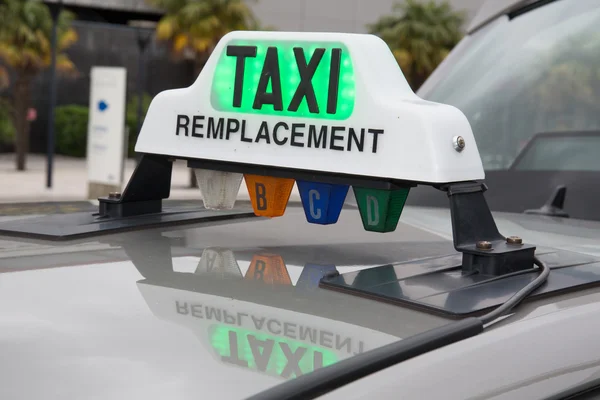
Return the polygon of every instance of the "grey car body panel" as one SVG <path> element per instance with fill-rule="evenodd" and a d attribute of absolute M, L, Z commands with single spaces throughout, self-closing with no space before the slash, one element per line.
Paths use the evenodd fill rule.
<path fill-rule="evenodd" d="M 504 320 L 502 326 L 475 337 L 423 355 L 346 386 L 324 399 L 361 399 L 365 398 L 392 399 L 400 398 L 405 399 L 545 399 L 574 387 L 598 380 L 600 376 L 600 344 L 596 338 L 600 327 L 600 294 L 589 290 L 562 301 L 546 305 L 547 314 L 537 315 L 541 307 L 536 310 L 520 310 L 517 314 L 521 319 L 518 323 L 511 317 Z"/>
<path fill-rule="evenodd" d="M 511 12 L 538 0 L 486 0 L 481 6 L 470 23 L 467 29 L 468 34 L 472 33 L 501 15 Z"/>
<path fill-rule="evenodd" d="M 274 220 L 255 219 L 210 226 L 159 229 L 121 234 L 63 244 L 0 237 L 0 335 L 5 363 L 0 364 L 0 399 L 39 398 L 146 398 L 242 398 L 282 382 L 294 367 L 286 371 L 287 361 L 277 367 L 240 362 L 232 363 L 213 340 L 218 329 L 237 335 L 238 342 L 248 336 L 308 348 L 299 365 L 308 373 L 316 351 L 334 359 L 340 359 L 442 325 L 447 319 L 387 304 L 312 287 L 265 284 L 244 278 L 255 255 L 269 254 L 283 259 L 292 282 L 297 284 L 306 265 L 335 265 L 340 273 L 416 259 L 446 255 L 454 253 L 449 237 L 449 216 L 446 210 L 407 207 L 396 232 L 384 235 L 363 231 L 358 210 L 344 209 L 338 224 L 326 227 L 307 224 L 301 208 L 290 206 L 285 216 Z M 498 360 L 498 367 L 532 358 L 526 351 L 498 351 L 511 348 L 509 328 L 532 332 L 531 337 L 554 349 L 567 345 L 560 335 L 536 333 L 534 319 L 549 313 L 570 314 L 570 308 L 600 301 L 600 295 L 587 291 L 532 301 L 521 308 L 515 316 L 492 326 L 492 331 L 460 345 L 468 349 L 471 341 L 477 340 L 477 350 L 468 351 L 470 382 L 480 379 L 487 385 L 489 371 L 478 367 L 479 358 Z M 600 252 L 600 223 L 551 220 L 543 217 L 495 214 L 502 233 L 521 236 L 527 241 L 597 256 Z M 198 265 L 205 248 L 231 248 L 241 270 L 237 278 L 205 274 Z M 497 391 L 539 375 L 535 369 L 526 369 L 484 388 Z M 449 355 L 430 354 L 441 365 L 430 372 L 441 375 L 465 361 L 450 350 Z M 430 379 L 405 376 L 413 384 L 402 393 L 420 399 L 418 385 L 432 391 Z M 575 354 L 588 345 L 584 336 L 569 342 L 565 351 Z M 596 308 L 587 309 L 589 320 L 600 321 Z M 591 332 L 597 322 L 588 322 Z M 447 392 L 460 397 L 464 392 Z M 368 379 L 379 379 L 379 373 Z"/>
<path fill-rule="evenodd" d="M 493 212 L 499 231 L 506 236 L 518 235 L 525 241 L 547 247 L 551 247 L 600 257 L 600 222 L 563 218 Z M 452 230 L 449 210 L 440 208 L 410 207 L 402 214 L 402 221 L 413 226 L 447 239 L 452 240 Z"/>

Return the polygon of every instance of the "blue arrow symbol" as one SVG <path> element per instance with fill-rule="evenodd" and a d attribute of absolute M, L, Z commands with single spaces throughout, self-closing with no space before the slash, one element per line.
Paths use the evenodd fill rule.
<path fill-rule="evenodd" d="M 103 112 L 104 111 L 108 108 L 108 104 L 103 100 L 100 100 L 98 103 L 98 107 L 99 111 Z"/>

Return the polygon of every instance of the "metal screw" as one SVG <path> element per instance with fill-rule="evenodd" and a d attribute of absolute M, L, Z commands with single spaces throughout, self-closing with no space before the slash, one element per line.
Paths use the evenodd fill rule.
<path fill-rule="evenodd" d="M 475 244 L 478 249 L 485 250 L 491 250 L 492 248 L 492 243 L 488 241 L 479 241 Z"/>
<path fill-rule="evenodd" d="M 523 239 L 517 236 L 510 236 L 506 238 L 506 242 L 509 244 L 515 244 L 519 245 L 523 243 Z"/>
<path fill-rule="evenodd" d="M 464 138 L 461 136 L 455 136 L 453 139 L 453 143 L 454 147 L 457 152 L 461 152 L 465 147 L 466 144 Z"/>
<path fill-rule="evenodd" d="M 108 199 L 120 199 L 121 197 L 121 193 L 119 192 L 110 192 L 108 197 L 110 198 Z"/>

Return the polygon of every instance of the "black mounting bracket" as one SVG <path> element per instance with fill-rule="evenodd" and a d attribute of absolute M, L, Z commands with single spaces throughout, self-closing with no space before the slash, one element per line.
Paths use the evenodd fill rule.
<path fill-rule="evenodd" d="M 468 274 L 477 273 L 487 275 L 500 275 L 533 268 L 534 255 L 536 247 L 530 244 L 524 244 L 520 238 L 511 237 L 507 238 L 500 234 L 484 196 L 484 191 L 488 189 L 485 184 L 476 182 L 463 182 L 441 186 L 440 190 L 446 191 L 450 201 L 450 206 L 454 246 L 456 250 L 462 253 L 462 272 Z"/>
<path fill-rule="evenodd" d="M 162 211 L 162 200 L 168 198 L 170 194 L 172 170 L 172 161 L 167 157 L 148 154 L 143 154 L 123 193 L 119 195 L 98 198 L 99 202 L 99 212 L 95 216 L 99 218 L 117 218 L 142 215 L 146 214 L 159 213 Z"/>

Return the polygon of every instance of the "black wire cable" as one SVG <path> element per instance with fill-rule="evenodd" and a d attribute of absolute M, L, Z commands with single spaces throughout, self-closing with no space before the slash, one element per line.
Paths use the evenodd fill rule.
<path fill-rule="evenodd" d="M 478 335 L 484 331 L 484 325 L 491 322 L 509 312 L 520 303 L 531 293 L 545 283 L 550 273 L 550 267 L 538 258 L 534 256 L 534 264 L 539 267 L 540 273 L 535 279 L 495 309 L 479 318 L 472 317 L 457 321 L 357 355 L 311 373 L 286 382 L 250 397 L 246 400 L 310 400 L 383 369 L 450 344 Z"/>
<path fill-rule="evenodd" d="M 477 335 L 483 332 L 484 325 L 479 318 L 471 317 L 453 322 L 368 351 L 343 360 L 327 367 L 319 369 L 309 374 L 300 376 L 295 379 L 280 384 L 248 398 L 245 400 L 312 400 L 343 386 L 369 375 L 412 358 Z"/>
<path fill-rule="evenodd" d="M 536 256 L 534 259 L 534 264 L 538 266 L 541 270 L 540 274 L 534 280 L 512 296 L 511 298 L 495 309 L 487 314 L 483 315 L 480 319 L 484 324 L 488 324 L 496 319 L 509 312 L 530 294 L 544 283 L 546 282 L 550 272 L 550 269 L 548 265 L 542 261 Z"/>

